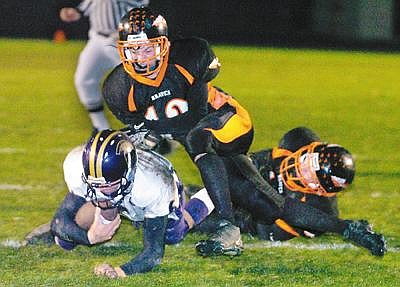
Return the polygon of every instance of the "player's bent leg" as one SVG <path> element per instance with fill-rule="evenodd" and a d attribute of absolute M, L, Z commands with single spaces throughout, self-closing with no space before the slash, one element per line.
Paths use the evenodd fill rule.
<path fill-rule="evenodd" d="M 213 256 L 226 254 L 232 256 L 240 255 L 243 246 L 240 233 L 240 228 L 233 224 L 233 213 L 229 190 L 229 186 L 227 180 L 226 170 L 222 161 L 217 155 L 211 153 L 207 153 L 196 161 L 198 167 L 207 190 L 212 190 L 214 191 L 210 196 L 213 202 L 218 208 L 216 208 L 217 214 L 219 219 L 215 233 L 207 240 L 202 240 L 196 244 L 196 249 L 199 254 L 203 256 Z"/>
<path fill-rule="evenodd" d="M 204 184 L 216 208 L 216 215 L 219 219 L 216 230 L 208 240 L 204 240 L 197 243 L 196 248 L 197 252 L 203 256 L 221 255 L 224 254 L 233 256 L 240 255 L 243 246 L 240 233 L 240 228 L 233 224 L 234 219 L 228 181 L 228 175 L 223 161 L 221 156 L 227 156 L 247 152 L 253 137 L 253 131 L 250 119 L 247 112 L 232 100 L 232 104 L 225 105 L 201 120 L 189 133 L 186 139 L 186 149 L 199 170 Z"/>
<path fill-rule="evenodd" d="M 22 246 L 32 245 L 45 244 L 49 246 L 55 243 L 53 235 L 51 231 L 51 222 L 50 222 L 43 224 L 35 228 L 29 233 L 25 236 Z"/>
<path fill-rule="evenodd" d="M 363 247 L 369 250 L 372 255 L 379 256 L 384 256 L 386 249 L 386 240 L 382 234 L 375 233 L 372 229 L 371 225 L 365 220 L 361 220 L 357 221 L 347 220 L 347 225 L 343 233 L 343 237 L 353 242 L 358 245 Z"/>
<path fill-rule="evenodd" d="M 170 220 L 167 227 L 165 239 L 165 244 L 176 244 L 180 242 L 190 230 L 201 223 L 213 210 L 214 206 L 206 190 L 203 188 L 192 196 L 185 206 L 186 207 L 176 210 L 175 212 L 179 219 L 177 220 Z"/>

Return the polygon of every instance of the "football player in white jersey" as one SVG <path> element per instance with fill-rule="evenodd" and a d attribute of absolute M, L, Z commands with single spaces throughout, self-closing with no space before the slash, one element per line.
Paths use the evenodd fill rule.
<path fill-rule="evenodd" d="M 114 278 L 150 271 L 154 267 L 161 263 L 164 253 L 165 244 L 175 244 L 182 240 L 186 234 L 193 226 L 198 224 L 212 211 L 214 207 L 206 191 L 202 190 L 197 193 L 186 202 L 183 187 L 169 161 L 163 157 L 151 151 L 137 149 L 127 135 L 120 131 L 104 130 L 92 136 L 86 145 L 74 148 L 67 156 L 64 162 L 64 175 L 69 191 L 57 211 L 51 223 L 51 230 L 55 237 L 55 242 L 64 249 L 70 250 L 79 244 L 88 246 L 110 240 L 121 223 L 120 214 L 133 222 L 143 222 L 143 237 L 144 249 L 130 261 L 120 266 L 116 267 L 106 264 L 96 265 L 95 274 Z"/>

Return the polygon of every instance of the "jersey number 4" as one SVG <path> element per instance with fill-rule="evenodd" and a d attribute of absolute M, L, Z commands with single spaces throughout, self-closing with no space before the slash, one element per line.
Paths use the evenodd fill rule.
<path fill-rule="evenodd" d="M 164 111 L 166 118 L 172 118 L 180 115 L 181 114 L 186 113 L 188 110 L 188 103 L 185 99 L 176 98 L 171 100 L 165 105 Z M 156 110 L 154 106 L 153 105 L 149 107 L 148 108 L 145 114 L 145 118 L 148 120 L 159 120 L 159 118 Z"/>

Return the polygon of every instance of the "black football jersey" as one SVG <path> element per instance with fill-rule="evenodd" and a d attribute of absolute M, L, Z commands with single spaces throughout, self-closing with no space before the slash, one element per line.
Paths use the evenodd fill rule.
<path fill-rule="evenodd" d="M 116 67 L 105 80 L 103 88 L 103 95 L 106 103 L 113 114 L 124 124 L 136 125 L 144 122 L 146 127 L 155 131 L 160 134 L 169 134 L 176 138 L 186 134 L 196 123 L 208 113 L 208 90 L 207 83 L 217 75 L 219 70 L 216 56 L 206 41 L 199 38 L 190 38 L 175 41 L 171 43 L 166 71 L 161 75 L 161 81 L 155 85 L 138 81 L 129 76 L 125 71 L 122 64 Z"/>
<path fill-rule="evenodd" d="M 274 160 L 272 157 L 272 149 L 266 149 L 260 151 L 248 154 L 251 160 L 263 178 L 268 181 L 273 188 L 279 193 L 283 195 L 287 195 L 287 189 L 279 178 L 279 169 L 282 158 L 276 159 Z"/>

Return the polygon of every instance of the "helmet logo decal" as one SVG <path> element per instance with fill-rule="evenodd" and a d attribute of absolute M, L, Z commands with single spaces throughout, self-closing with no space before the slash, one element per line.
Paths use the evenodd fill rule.
<path fill-rule="evenodd" d="M 146 34 L 146 33 L 143 32 L 143 31 L 138 34 L 131 34 L 127 36 L 127 40 L 128 42 L 132 41 L 143 40 L 148 40 L 148 38 Z"/>
<path fill-rule="evenodd" d="M 216 69 L 221 66 L 221 65 L 217 57 L 215 57 L 208 67 L 210 69 Z"/>
<path fill-rule="evenodd" d="M 132 143 L 126 140 L 125 140 L 118 142 L 116 149 L 116 154 L 119 155 L 124 152 L 129 154 L 134 149 Z"/>
<path fill-rule="evenodd" d="M 157 27 L 159 30 L 163 30 L 166 29 L 167 25 L 167 23 L 164 17 L 160 15 L 158 15 L 156 19 L 154 21 L 152 25 L 153 26 Z"/>

